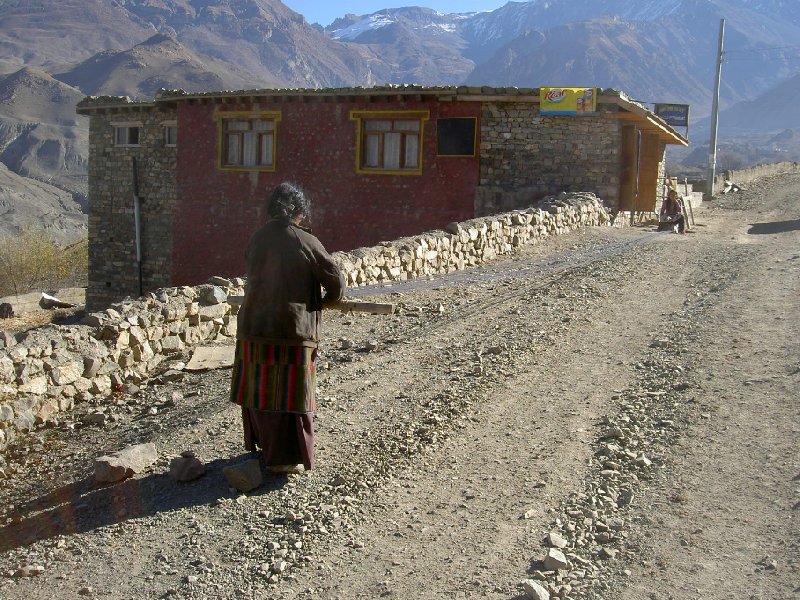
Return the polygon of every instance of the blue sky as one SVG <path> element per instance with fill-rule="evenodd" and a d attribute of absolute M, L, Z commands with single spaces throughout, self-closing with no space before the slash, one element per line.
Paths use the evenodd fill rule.
<path fill-rule="evenodd" d="M 343 16 L 348 13 L 359 14 L 369 14 L 385 8 L 394 8 L 408 6 L 422 6 L 446 13 L 459 13 L 492 10 L 504 5 L 507 0 L 439 0 L 394 2 L 390 0 L 282 0 L 285 5 L 304 16 L 309 23 L 330 24 L 335 18 Z"/>

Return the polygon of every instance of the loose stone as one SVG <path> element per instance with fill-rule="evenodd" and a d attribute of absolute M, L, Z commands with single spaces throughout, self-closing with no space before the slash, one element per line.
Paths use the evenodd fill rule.
<path fill-rule="evenodd" d="M 141 472 L 156 461 L 158 456 L 155 444 L 147 443 L 128 447 L 120 451 L 95 459 L 95 479 L 99 482 L 116 482 Z"/>
<path fill-rule="evenodd" d="M 271 565 L 271 569 L 272 573 L 279 574 L 285 572 L 288 566 L 288 563 L 284 561 L 276 561 Z"/>
<path fill-rule="evenodd" d="M 553 532 L 549 532 L 546 537 L 546 541 L 547 545 L 553 548 L 565 548 L 568 544 L 567 540 L 566 540 L 561 536 L 557 533 Z"/>
<path fill-rule="evenodd" d="M 539 583 L 530 579 L 522 581 L 522 585 L 526 595 L 531 600 L 550 600 L 550 592 Z"/>
<path fill-rule="evenodd" d="M 263 482 L 263 475 L 261 471 L 260 463 L 258 459 L 252 459 L 241 463 L 223 468 L 223 474 L 229 484 L 237 490 L 244 492 L 250 491 L 260 486 Z"/>
<path fill-rule="evenodd" d="M 555 571 L 568 568 L 569 564 L 564 554 L 559 550 L 551 547 L 543 560 L 545 569 L 549 571 Z"/>
<path fill-rule="evenodd" d="M 205 473 L 206 469 L 205 465 L 200 460 L 193 456 L 181 456 L 173 459 L 170 464 L 170 474 L 172 478 L 179 482 L 187 482 L 192 481 L 200 477 Z"/>

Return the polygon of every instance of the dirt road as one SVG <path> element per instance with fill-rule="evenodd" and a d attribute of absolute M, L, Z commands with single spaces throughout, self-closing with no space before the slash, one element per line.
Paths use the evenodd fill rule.
<path fill-rule="evenodd" d="M 685 236 L 653 233 L 652 227 L 586 230 L 525 249 L 512 259 L 474 271 L 370 292 L 369 298 L 399 303 L 397 316 L 329 315 L 320 366 L 320 409 L 316 419 L 318 469 L 289 479 L 270 478 L 256 491 L 238 496 L 223 482 L 222 467 L 245 459 L 237 410 L 225 402 L 229 371 L 185 375 L 181 381 L 143 385 L 116 399 L 105 424 L 39 431 L 12 455 L 9 478 L 1 481 L 0 598 L 390 598 L 403 599 L 481 598 L 509 600 L 526 597 L 522 580 L 534 580 L 562 599 L 800 598 L 800 538 L 796 518 L 800 502 L 800 176 L 785 176 L 760 182 L 699 209 L 695 231 Z M 162 457 L 150 472 L 112 487 L 98 487 L 91 478 L 93 457 L 139 441 L 155 441 Z M 170 460 L 188 449 L 207 464 L 207 474 L 193 482 L 178 485 L 166 474 Z M 564 565 L 556 552 L 544 563 L 550 546 L 562 546 Z"/>

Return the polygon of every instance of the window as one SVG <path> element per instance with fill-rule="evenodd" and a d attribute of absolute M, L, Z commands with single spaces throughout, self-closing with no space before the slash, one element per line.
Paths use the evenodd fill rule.
<path fill-rule="evenodd" d="M 464 118 L 442 118 L 437 120 L 437 156 L 475 156 L 476 124 L 477 120 L 474 116 Z"/>
<path fill-rule="evenodd" d="M 113 123 L 114 129 L 115 127 L 114 139 L 115 146 L 140 146 L 142 123 Z"/>
<path fill-rule="evenodd" d="M 168 147 L 175 147 L 177 144 L 177 123 L 174 121 L 166 121 L 162 123 L 164 131 L 164 145 Z"/>
<path fill-rule="evenodd" d="M 276 135 L 276 124 L 280 117 L 279 113 L 229 113 L 221 115 L 221 133 L 220 164 L 221 168 L 252 170 L 274 170 L 275 164 Z"/>
<path fill-rule="evenodd" d="M 427 111 L 405 111 L 395 112 L 373 111 L 354 111 L 350 117 L 359 121 L 359 140 L 357 162 L 357 171 L 363 173 L 404 174 L 422 174 L 422 155 L 423 121 L 427 119 L 429 114 Z"/>

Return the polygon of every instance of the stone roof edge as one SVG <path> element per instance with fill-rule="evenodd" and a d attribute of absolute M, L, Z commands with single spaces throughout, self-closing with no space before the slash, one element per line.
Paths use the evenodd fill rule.
<path fill-rule="evenodd" d="M 267 96 L 323 97 L 328 96 L 368 96 L 425 95 L 478 96 L 507 97 L 511 99 L 522 96 L 538 100 L 540 88 L 476 86 L 433 86 L 413 84 L 392 84 L 382 86 L 330 88 L 263 88 L 232 90 L 224 90 L 208 92 L 187 92 L 181 89 L 161 89 L 151 101 L 141 102 L 133 101 L 129 96 L 87 96 L 77 106 L 79 111 L 89 112 L 94 109 L 149 107 L 162 103 L 169 103 L 199 99 L 219 99 Z M 617 94 L 615 90 L 609 90 Z"/>
<path fill-rule="evenodd" d="M 455 99 L 459 97 L 490 98 L 494 101 L 511 100 L 525 96 L 529 101 L 538 102 L 540 88 L 477 86 L 432 86 L 413 84 L 392 84 L 382 86 L 338 88 L 265 88 L 245 90 L 226 90 L 210 92 L 187 92 L 181 89 L 161 89 L 152 101 L 144 102 L 132 101 L 128 96 L 87 96 L 76 107 L 78 114 L 87 114 L 99 110 L 150 108 L 160 105 L 199 99 L 219 99 L 267 96 L 319 97 L 334 96 L 391 96 L 404 95 L 449 96 Z M 688 145 L 688 140 L 643 105 L 629 98 L 624 92 L 610 88 L 600 88 L 597 102 L 614 104 L 649 121 L 666 137 L 681 145 Z"/>
<path fill-rule="evenodd" d="M 105 109 L 123 109 L 152 108 L 156 106 L 155 100 L 147 101 L 135 101 L 127 96 L 112 96 L 107 95 L 103 96 L 85 96 L 76 106 L 76 112 L 79 114 L 89 114 L 95 111 Z"/>

